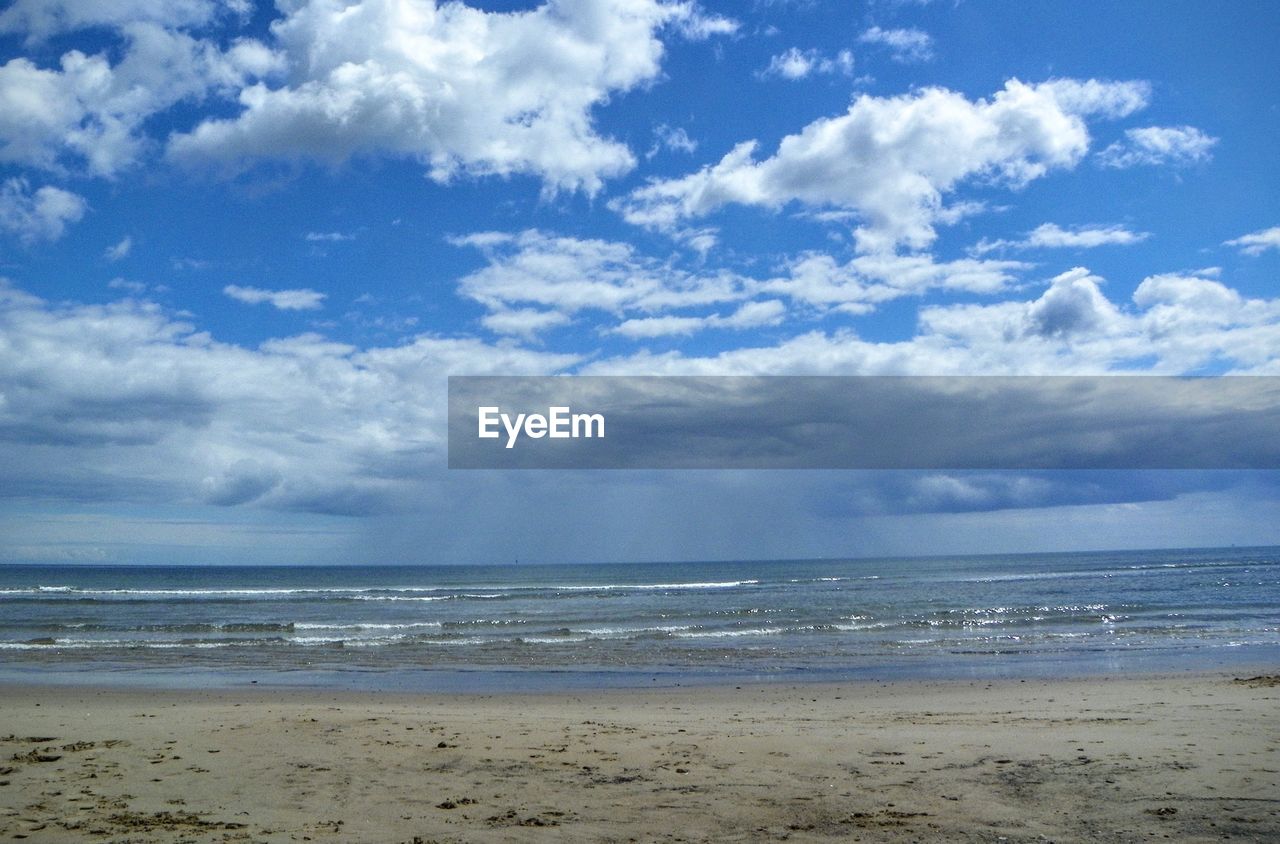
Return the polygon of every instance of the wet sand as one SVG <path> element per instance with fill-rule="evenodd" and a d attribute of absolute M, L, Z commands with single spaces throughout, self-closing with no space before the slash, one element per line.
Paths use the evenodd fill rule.
<path fill-rule="evenodd" d="M 1280 688 L 1275 677 L 1181 676 L 1132 679 L 756 686 L 525 695 L 380 695 L 308 690 L 198 692 L 0 687 L 0 841 L 61 842 L 295 841 L 346 842 L 564 841 L 1142 841 L 1280 841 Z"/>

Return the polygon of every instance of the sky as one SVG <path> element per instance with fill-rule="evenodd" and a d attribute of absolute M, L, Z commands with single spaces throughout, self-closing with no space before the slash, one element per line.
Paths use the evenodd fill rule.
<path fill-rule="evenodd" d="M 1275 472 L 451 471 L 444 466 L 447 375 L 1280 374 L 1279 6 L 1271 2 L 980 2 L 965 0 L 689 2 L 618 0 L 437 4 L 423 0 L 15 0 L 0 11 L 0 561 L 139 563 L 477 563 L 778 558 L 1280 543 L 1280 479 Z"/>

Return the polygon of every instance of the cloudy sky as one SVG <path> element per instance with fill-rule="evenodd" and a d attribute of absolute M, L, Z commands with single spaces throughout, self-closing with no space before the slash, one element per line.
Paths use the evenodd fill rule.
<path fill-rule="evenodd" d="M 193 562 L 474 562 L 736 558 L 1280 542 L 1280 480 L 1274 472 L 451 472 L 444 467 L 445 377 L 450 374 L 1280 374 L 1280 182 L 1277 165 L 1280 6 L 1272 2 L 1062 2 L 760 0 L 734 4 L 618 0 L 436 4 L 425 0 L 13 0 L 0 13 L 0 555 L 8 561 Z"/>

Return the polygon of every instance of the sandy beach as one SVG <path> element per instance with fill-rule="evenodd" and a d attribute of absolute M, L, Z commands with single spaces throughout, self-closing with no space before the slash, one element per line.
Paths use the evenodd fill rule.
<path fill-rule="evenodd" d="M 1130 679 L 760 686 L 528 695 L 377 695 L 306 690 L 197 692 L 0 687 L 0 839 L 37 842 L 318 841 L 336 842 L 861 840 L 866 841 L 996 841 L 1277 840 L 1280 833 L 1280 701 L 1276 677 L 1193 676 Z"/>

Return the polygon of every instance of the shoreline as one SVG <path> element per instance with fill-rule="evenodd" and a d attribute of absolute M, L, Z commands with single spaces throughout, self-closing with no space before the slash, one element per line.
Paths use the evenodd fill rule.
<path fill-rule="evenodd" d="M 1224 672 L 1088 678 L 810 683 L 489 694 L 383 692 L 265 687 L 185 691 L 0 684 L 3 719 L 0 836 L 34 841 L 406 841 L 625 841 L 886 840 L 1130 841 L 1144 839 L 1265 841 L 1280 837 L 1279 679 L 1275 671 L 1247 684 Z"/>
<path fill-rule="evenodd" d="M 695 689 L 750 685 L 838 685 L 872 683 L 1010 682 L 1067 679 L 1074 680 L 1264 674 L 1280 668 L 1280 644 L 1197 650 L 1178 649 L 991 656 L 872 663 L 845 667 L 796 667 L 784 670 L 745 670 L 739 667 L 691 666 L 610 667 L 596 666 L 464 666 L 363 668 L 354 666 L 323 668 L 301 666 L 286 669 L 263 667 L 101 665 L 78 663 L 11 664 L 0 668 L 0 687 L 167 691 L 231 691 L 250 688 L 349 692 L 355 694 L 471 694 L 500 695 L 582 693 L 605 690 Z"/>

